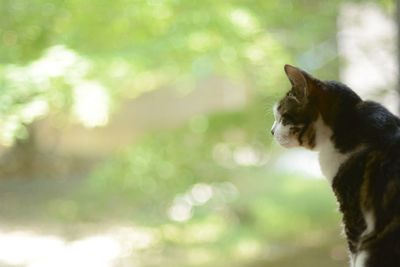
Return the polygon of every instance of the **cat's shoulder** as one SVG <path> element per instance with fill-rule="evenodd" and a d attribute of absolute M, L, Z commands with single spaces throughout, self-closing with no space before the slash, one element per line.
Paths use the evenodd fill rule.
<path fill-rule="evenodd" d="M 392 144 L 400 142 L 400 119 L 386 108 L 382 105 L 376 102 L 372 101 L 361 101 L 356 107 L 357 120 L 360 122 L 360 129 L 357 129 L 362 132 L 369 140 L 378 144 L 381 143 L 382 145 L 387 144 Z"/>

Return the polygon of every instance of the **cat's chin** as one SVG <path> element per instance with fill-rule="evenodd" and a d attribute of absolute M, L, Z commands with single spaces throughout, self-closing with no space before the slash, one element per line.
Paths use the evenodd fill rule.
<path fill-rule="evenodd" d="M 299 147 L 299 145 L 295 142 L 288 141 L 284 140 L 280 140 L 276 139 L 276 142 L 281 146 L 285 148 L 292 148 Z"/>
<path fill-rule="evenodd" d="M 293 144 L 280 144 L 282 147 L 290 149 L 291 148 L 295 148 L 300 146 Z"/>

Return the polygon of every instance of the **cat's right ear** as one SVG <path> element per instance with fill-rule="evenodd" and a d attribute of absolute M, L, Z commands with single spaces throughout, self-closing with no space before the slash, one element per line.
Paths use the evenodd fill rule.
<path fill-rule="evenodd" d="M 308 95 L 307 80 L 306 73 L 301 70 L 300 69 L 290 65 L 286 64 L 284 67 L 285 72 L 294 89 L 297 93 L 297 95 L 301 97 L 305 97 Z"/>

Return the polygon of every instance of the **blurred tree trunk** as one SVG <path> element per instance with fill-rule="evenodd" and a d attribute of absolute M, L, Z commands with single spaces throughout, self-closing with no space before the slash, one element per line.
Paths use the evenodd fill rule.
<path fill-rule="evenodd" d="M 31 177 L 35 175 L 37 171 L 38 155 L 38 149 L 35 131 L 36 126 L 35 122 L 25 126 L 28 132 L 28 137 L 25 139 L 17 139 L 13 147 L 1 157 L 0 162 L 0 178 L 16 178 L 14 177 L 24 178 Z"/>
<path fill-rule="evenodd" d="M 396 15 L 397 33 L 397 65 L 398 73 L 397 84 L 396 88 L 398 95 L 398 112 L 400 115 L 400 0 L 397 0 L 396 3 Z"/>
<path fill-rule="evenodd" d="M 25 126 L 28 133 L 28 138 L 24 139 L 17 139 L 13 149 L 12 153 L 14 153 L 14 157 L 19 161 L 20 172 L 26 175 L 35 174 L 36 160 L 36 156 L 38 152 L 35 127 L 35 122 Z"/>

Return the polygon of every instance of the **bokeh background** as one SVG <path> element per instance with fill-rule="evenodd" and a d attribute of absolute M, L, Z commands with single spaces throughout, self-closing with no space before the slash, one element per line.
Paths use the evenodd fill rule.
<path fill-rule="evenodd" d="M 341 79 L 364 96 L 379 100 L 397 112 L 397 32 L 394 1 L 251 0 L 247 1 L 131 0 L 0 0 L 0 266 L 52 267 L 57 266 L 135 267 L 160 266 L 200 267 L 347 266 L 345 240 L 341 235 L 340 216 L 328 183 L 321 177 L 315 154 L 301 150 L 285 151 L 272 141 L 269 130 L 273 120 L 271 106 L 290 87 L 282 69 L 285 62 L 299 66 L 322 79 Z"/>

